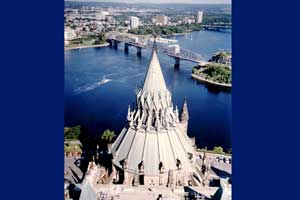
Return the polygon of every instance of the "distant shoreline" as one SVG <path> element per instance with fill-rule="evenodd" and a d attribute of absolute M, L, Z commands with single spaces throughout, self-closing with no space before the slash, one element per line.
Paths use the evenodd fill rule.
<path fill-rule="evenodd" d="M 86 45 L 71 47 L 65 47 L 64 49 L 65 51 L 78 49 L 89 48 L 96 48 L 105 47 L 109 46 L 109 43 L 103 43 L 105 44 L 93 45 Z"/>

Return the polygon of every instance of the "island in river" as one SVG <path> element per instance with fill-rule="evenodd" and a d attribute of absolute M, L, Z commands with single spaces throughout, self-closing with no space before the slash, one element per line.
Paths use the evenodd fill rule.
<path fill-rule="evenodd" d="M 203 65 L 200 66 L 200 65 L 193 67 L 192 72 L 192 77 L 196 80 L 206 83 L 227 88 L 231 88 L 232 77 L 231 72 L 231 53 L 229 52 L 219 52 L 215 54 L 214 54 L 207 64 Z"/>

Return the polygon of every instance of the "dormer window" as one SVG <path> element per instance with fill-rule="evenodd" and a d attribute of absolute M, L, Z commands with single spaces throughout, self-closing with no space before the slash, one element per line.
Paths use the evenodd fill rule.
<path fill-rule="evenodd" d="M 124 170 L 125 169 L 127 168 L 127 161 L 128 160 L 124 159 L 121 164 Z"/>
<path fill-rule="evenodd" d="M 159 169 L 160 173 L 164 173 L 165 171 L 162 161 L 161 163 L 160 161 L 159 165 Z"/>
<path fill-rule="evenodd" d="M 178 159 L 177 158 L 176 163 L 177 169 L 180 170 L 182 168 L 181 163 L 182 162 Z"/>
<path fill-rule="evenodd" d="M 188 153 L 188 159 L 192 160 L 191 159 L 193 158 L 193 154 L 192 153 Z"/>
<path fill-rule="evenodd" d="M 142 160 L 140 164 L 138 164 L 138 168 L 140 173 L 144 173 L 144 165 Z"/>

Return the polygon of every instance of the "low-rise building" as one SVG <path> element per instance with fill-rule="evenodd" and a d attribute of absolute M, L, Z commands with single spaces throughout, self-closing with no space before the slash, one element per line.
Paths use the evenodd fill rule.
<path fill-rule="evenodd" d="M 163 26 L 168 25 L 168 16 L 162 15 L 160 16 L 156 16 L 152 18 L 152 23 L 156 25 L 160 25 Z"/>
<path fill-rule="evenodd" d="M 183 22 L 185 24 L 190 24 L 195 23 L 195 20 L 193 19 L 184 19 Z"/>

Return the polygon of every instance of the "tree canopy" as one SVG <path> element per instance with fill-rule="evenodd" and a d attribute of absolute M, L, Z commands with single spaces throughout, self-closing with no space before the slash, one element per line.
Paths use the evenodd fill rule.
<path fill-rule="evenodd" d="M 224 64 L 214 63 L 210 63 L 206 65 L 204 69 L 201 73 L 205 74 L 207 79 L 217 82 L 222 83 L 231 83 L 231 69 L 225 65 Z M 194 72 L 198 73 L 194 70 L 193 72 Z"/>
<path fill-rule="evenodd" d="M 147 26 L 139 26 L 138 28 L 129 30 L 128 32 L 133 34 L 142 35 L 152 34 L 155 33 L 159 35 L 170 35 L 176 33 L 182 33 L 186 31 L 197 31 L 201 30 L 201 25 L 199 24 L 195 24 L 185 24 L 174 26 L 159 26 L 155 25 Z"/>
<path fill-rule="evenodd" d="M 223 148 L 220 146 L 216 146 L 218 147 L 214 147 L 213 152 L 217 153 L 222 154 L 224 153 Z"/>
<path fill-rule="evenodd" d="M 104 33 L 100 33 L 96 36 L 95 40 L 94 45 L 104 44 L 106 41 L 106 39 Z"/>
<path fill-rule="evenodd" d="M 114 131 L 112 131 L 108 129 L 107 129 L 102 133 L 101 138 L 101 139 L 106 141 L 111 142 L 116 135 L 115 135 Z"/>
<path fill-rule="evenodd" d="M 81 127 L 79 124 L 78 126 L 70 127 L 66 127 L 64 128 L 65 140 L 78 140 L 81 133 Z"/>

